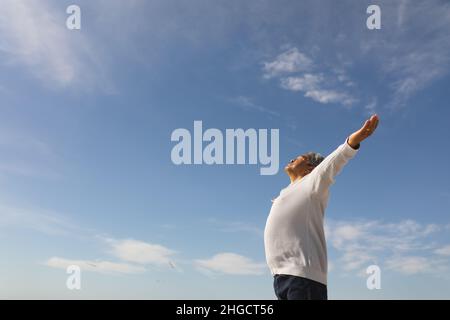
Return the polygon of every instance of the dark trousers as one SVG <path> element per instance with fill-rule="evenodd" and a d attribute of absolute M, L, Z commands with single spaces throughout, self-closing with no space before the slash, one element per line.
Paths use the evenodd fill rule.
<path fill-rule="evenodd" d="M 327 286 L 321 283 L 306 278 L 290 275 L 278 274 L 274 276 L 274 289 L 278 300 L 327 300 Z"/>

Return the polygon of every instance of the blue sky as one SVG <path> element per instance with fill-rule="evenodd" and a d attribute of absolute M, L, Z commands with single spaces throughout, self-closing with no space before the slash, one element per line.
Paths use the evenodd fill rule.
<path fill-rule="evenodd" d="M 194 120 L 202 120 L 204 128 L 280 129 L 280 164 L 310 149 L 327 155 L 375 111 L 381 118 L 380 127 L 336 180 L 327 211 L 327 234 L 330 263 L 329 296 L 333 299 L 450 298 L 450 250 L 449 126 L 450 4 L 446 1 L 376 1 L 382 12 L 382 30 L 368 30 L 366 24 L 368 1 L 115 1 L 36 1 L 2 0 L 0 15 L 0 203 L 0 298 L 19 298 L 256 299 L 274 299 L 271 277 L 265 263 L 262 233 L 272 200 L 289 182 L 281 169 L 277 175 L 261 176 L 256 165 L 175 166 L 171 160 L 171 133 L 178 128 L 193 130 Z M 82 9 L 82 30 L 72 32 L 65 27 L 67 5 L 77 3 Z M 82 291 L 66 289 L 66 266 L 77 263 L 82 268 Z M 365 268 L 373 263 L 381 266 L 381 290 L 367 290 Z"/>

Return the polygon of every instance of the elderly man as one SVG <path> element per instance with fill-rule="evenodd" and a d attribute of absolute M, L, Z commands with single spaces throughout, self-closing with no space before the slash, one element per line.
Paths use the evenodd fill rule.
<path fill-rule="evenodd" d="M 379 120 L 377 115 L 373 115 L 364 124 L 362 128 L 350 135 L 343 144 L 324 159 L 320 154 L 310 152 L 302 155 L 290 161 L 284 169 L 292 182 L 283 189 L 274 201 L 265 227 L 264 236 L 266 259 L 271 272 L 274 276 L 274 288 L 277 298 L 281 300 L 296 300 L 327 299 L 327 254 L 324 230 L 324 215 L 329 196 L 329 188 L 334 182 L 335 177 L 349 160 L 356 154 L 361 142 L 371 135 L 377 127 Z"/>

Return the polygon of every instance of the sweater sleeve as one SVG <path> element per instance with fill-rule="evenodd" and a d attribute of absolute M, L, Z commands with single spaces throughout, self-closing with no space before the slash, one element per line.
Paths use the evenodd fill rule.
<path fill-rule="evenodd" d="M 335 178 L 350 159 L 354 157 L 358 150 L 359 146 L 354 150 L 348 143 L 348 137 L 347 140 L 342 144 L 334 151 L 330 154 L 310 173 L 312 182 L 313 192 L 321 194 L 322 193 L 326 193 L 329 187 L 335 182 Z"/>

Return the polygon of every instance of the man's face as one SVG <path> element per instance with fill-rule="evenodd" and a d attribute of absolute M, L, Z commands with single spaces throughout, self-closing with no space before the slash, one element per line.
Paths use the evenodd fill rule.
<path fill-rule="evenodd" d="M 301 155 L 296 158 L 291 160 L 284 168 L 285 172 L 289 175 L 298 176 L 304 176 L 308 174 L 314 169 L 314 165 L 313 165 L 309 162 L 308 157 L 304 155 Z"/>

